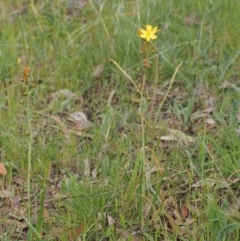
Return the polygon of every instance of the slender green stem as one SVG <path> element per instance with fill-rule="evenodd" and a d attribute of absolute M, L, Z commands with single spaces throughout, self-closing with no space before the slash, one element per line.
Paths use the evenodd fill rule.
<path fill-rule="evenodd" d="M 146 164 L 145 145 L 145 134 L 144 115 L 144 97 L 143 93 L 146 80 L 146 69 L 143 77 L 142 88 L 140 93 L 141 95 L 140 109 L 141 113 L 141 130 L 142 148 L 141 166 L 142 172 L 142 188 L 142 197 L 146 196 L 145 195 L 146 185 Z M 141 227 L 142 231 L 144 227 L 144 205 L 143 200 L 145 199 L 141 199 Z"/>
<path fill-rule="evenodd" d="M 27 188 L 28 206 L 28 219 L 31 224 L 31 179 L 32 167 L 31 163 L 32 149 L 32 133 L 31 120 L 30 103 L 30 97 L 29 86 L 27 86 L 27 120 L 28 138 L 29 136 L 28 145 L 28 167 L 27 184 Z"/>
<path fill-rule="evenodd" d="M 164 104 L 167 97 L 169 93 L 172 86 L 174 80 L 179 69 L 182 64 L 182 62 L 180 62 L 180 63 L 175 70 L 175 71 L 170 82 L 169 87 L 166 94 L 165 95 L 161 103 L 160 103 L 158 111 L 155 118 L 155 122 L 157 122 L 157 120 L 163 105 Z"/>
<path fill-rule="evenodd" d="M 136 89 L 138 93 L 139 92 L 141 96 L 142 99 L 142 94 L 138 87 L 131 77 L 131 76 L 128 75 L 116 61 L 112 59 L 108 59 L 111 61 L 117 66 L 120 70 L 130 81 Z"/>

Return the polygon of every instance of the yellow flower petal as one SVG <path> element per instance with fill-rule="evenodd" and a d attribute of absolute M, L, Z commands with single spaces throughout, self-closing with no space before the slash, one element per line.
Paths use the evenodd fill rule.
<path fill-rule="evenodd" d="M 149 42 L 152 39 L 153 40 L 157 38 L 156 33 L 158 31 L 159 31 L 161 30 L 156 27 L 153 28 L 152 25 L 147 24 L 146 27 L 145 25 L 146 30 L 142 29 L 139 29 L 138 32 L 139 36 Z"/>
<path fill-rule="evenodd" d="M 152 30 L 152 26 L 150 25 L 146 25 L 146 29 L 147 31 L 151 31 Z"/>
<path fill-rule="evenodd" d="M 138 33 L 139 37 L 143 32 L 144 31 L 146 30 L 140 29 L 139 28 Z"/>

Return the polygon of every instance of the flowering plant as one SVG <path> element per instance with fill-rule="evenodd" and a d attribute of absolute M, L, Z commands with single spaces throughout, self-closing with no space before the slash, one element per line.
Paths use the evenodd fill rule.
<path fill-rule="evenodd" d="M 156 27 L 153 28 L 151 25 L 146 25 L 145 28 L 146 26 L 146 30 L 142 29 L 138 29 L 140 30 L 138 32 L 140 37 L 144 39 L 148 42 L 152 39 L 153 40 L 157 38 L 156 34 L 158 30 L 159 31 L 162 29 L 159 29 Z"/>

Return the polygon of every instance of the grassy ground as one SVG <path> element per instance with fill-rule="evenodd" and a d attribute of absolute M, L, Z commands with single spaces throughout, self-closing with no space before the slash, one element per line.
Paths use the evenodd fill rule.
<path fill-rule="evenodd" d="M 240 115 L 240 68 L 239 15 L 240 3 L 236 1 L 222 0 L 183 1 L 97 0 L 86 1 L 86 5 L 78 7 L 66 0 L 18 1 L 1 1 L 0 31 L 0 124 L 1 162 L 6 166 L 8 173 L 5 177 L 0 177 L 0 232 L 1 240 L 193 240 L 240 240 L 240 195 L 239 191 L 240 175 L 239 127 Z M 147 71 L 143 66 L 143 56 L 139 51 L 143 43 L 137 33 L 147 23 L 162 29 L 154 43 L 156 48 L 149 58 L 152 67 Z M 70 114 L 82 111 L 91 123 L 86 128 L 68 121 Z M 21 82 L 26 61 L 31 69 L 28 83 Z"/>

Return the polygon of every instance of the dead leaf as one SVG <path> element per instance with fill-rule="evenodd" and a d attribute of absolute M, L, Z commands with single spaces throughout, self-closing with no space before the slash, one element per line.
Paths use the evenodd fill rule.
<path fill-rule="evenodd" d="M 128 231 L 124 229 L 120 228 L 116 228 L 115 230 L 116 232 L 119 236 L 128 240 L 136 241 L 140 241 L 140 238 L 134 235 Z"/>
<path fill-rule="evenodd" d="M 177 140 L 176 136 L 170 135 L 166 136 L 161 136 L 161 138 L 160 139 L 164 141 L 177 141 Z"/>
<path fill-rule="evenodd" d="M 56 123 L 61 127 L 65 137 L 69 142 L 70 138 L 69 132 L 66 126 L 61 120 L 60 118 L 56 116 L 50 115 L 50 118 L 54 120 L 55 120 Z"/>
<path fill-rule="evenodd" d="M 208 186 L 213 187 L 215 184 L 215 182 L 210 182 L 204 179 L 205 180 L 200 180 L 196 182 L 191 186 L 195 188 L 196 188 Z"/>
<path fill-rule="evenodd" d="M 109 226 L 113 226 L 115 223 L 114 217 L 113 219 L 112 216 L 111 216 L 107 213 L 103 212 L 105 213 L 98 213 L 98 217 L 97 220 L 99 221 L 106 220 L 107 218 L 108 224 Z M 99 227 L 100 227 L 102 226 L 100 222 L 99 223 Z"/>
<path fill-rule="evenodd" d="M 211 119 L 212 118 L 208 118 L 205 120 L 205 124 L 210 125 L 216 125 L 216 124 L 215 120 Z"/>
<path fill-rule="evenodd" d="M 90 175 L 90 163 L 88 158 L 87 157 L 84 161 L 84 173 L 85 177 L 89 177 Z"/>
<path fill-rule="evenodd" d="M 151 209 L 152 205 L 148 202 L 146 204 L 145 202 L 144 209 L 144 216 L 145 218 L 149 216 L 149 213 Z"/>
<path fill-rule="evenodd" d="M 184 223 L 185 227 L 186 226 L 190 225 L 194 223 L 194 219 L 192 218 L 187 218 L 185 222 Z"/>
<path fill-rule="evenodd" d="M 111 91 L 108 97 L 107 106 L 111 106 L 112 101 L 115 94 L 115 89 Z"/>
<path fill-rule="evenodd" d="M 192 185 L 192 187 L 198 188 L 201 187 L 212 187 L 216 185 L 217 190 L 219 188 L 229 188 L 230 186 L 230 185 L 227 181 L 220 179 L 220 180 L 212 178 L 205 178 L 205 179 L 197 181 L 197 182 Z"/>
<path fill-rule="evenodd" d="M 175 218 L 175 222 L 179 227 L 183 222 L 181 215 L 176 207 L 173 211 Z"/>
<path fill-rule="evenodd" d="M 93 77 L 97 79 L 100 78 L 104 70 L 105 65 L 104 64 L 101 64 L 97 65 L 94 71 L 93 76 Z"/>
<path fill-rule="evenodd" d="M 77 122 L 81 121 L 86 122 L 87 120 L 86 116 L 83 112 L 79 111 L 81 112 L 74 112 L 69 115 L 69 118 L 66 118 L 70 121 Z"/>
<path fill-rule="evenodd" d="M 111 226 L 113 226 L 115 224 L 115 220 L 108 214 L 107 215 L 108 225 Z"/>
<path fill-rule="evenodd" d="M 5 175 L 7 174 L 7 171 L 3 163 L 0 163 L 0 174 L 4 176 Z"/>
<path fill-rule="evenodd" d="M 197 208 L 197 207 L 192 205 L 186 204 L 185 203 L 186 208 L 190 211 L 190 213 L 195 215 L 199 217 L 201 214 L 201 213 Z"/>
<path fill-rule="evenodd" d="M 83 233 L 84 229 L 84 227 L 85 226 L 81 225 L 77 227 L 68 234 L 69 241 L 70 240 L 77 240 L 78 236 L 79 236 Z"/>
<path fill-rule="evenodd" d="M 83 134 L 81 130 L 70 130 L 72 134 L 74 134 L 76 136 L 82 136 L 82 134 Z M 87 135 L 84 137 L 88 137 L 90 138 L 92 137 Z"/>
<path fill-rule="evenodd" d="M 96 179 L 97 177 L 97 170 L 98 169 L 94 168 L 91 173 L 93 179 Z"/>
<path fill-rule="evenodd" d="M 20 201 L 21 201 L 21 197 L 19 196 L 14 196 L 12 202 L 12 206 L 15 208 L 19 208 L 21 206 Z"/>
<path fill-rule="evenodd" d="M 181 207 L 181 214 L 183 218 L 186 218 L 188 216 L 189 212 L 189 211 L 185 204 L 184 203 Z"/>
<path fill-rule="evenodd" d="M 28 224 L 25 222 L 21 222 L 16 219 L 10 219 L 6 220 L 6 225 L 10 226 L 17 227 L 16 229 L 17 233 L 21 233 L 24 228 L 28 228 Z"/>
<path fill-rule="evenodd" d="M 14 195 L 12 194 L 14 193 L 8 190 L 0 190 L 0 197 L 3 198 L 13 197 Z"/>
<path fill-rule="evenodd" d="M 205 121 L 205 123 L 207 130 L 211 130 L 216 127 L 216 123 L 213 119 L 209 118 L 208 117 Z"/>
<path fill-rule="evenodd" d="M 239 213 L 240 209 L 240 197 L 238 198 L 237 198 L 233 201 L 229 207 L 229 208 L 227 212 L 228 214 L 233 216 L 237 214 L 235 213 Z"/>
<path fill-rule="evenodd" d="M 164 215 L 168 220 L 170 227 L 171 225 L 171 230 L 174 234 L 178 235 L 182 235 L 186 232 L 184 230 L 180 230 L 178 225 L 176 224 L 175 220 L 171 215 L 169 212 L 166 212 Z"/>
<path fill-rule="evenodd" d="M 187 135 L 179 130 L 169 129 L 170 135 L 166 136 L 163 136 L 159 139 L 166 141 L 180 141 L 184 143 L 186 145 L 190 145 L 195 144 L 195 139 L 192 137 L 188 135 Z"/>
<path fill-rule="evenodd" d="M 240 88 L 235 84 L 231 83 L 227 81 L 222 82 L 224 83 L 218 88 L 221 89 L 225 89 L 229 87 L 237 91 L 238 92 L 240 92 Z"/>
<path fill-rule="evenodd" d="M 49 102 L 60 98 L 60 97 L 64 97 L 70 99 L 76 99 L 78 98 L 77 94 L 72 92 L 67 89 L 63 89 L 56 92 L 52 92 L 54 93 L 49 94 L 47 98 Z"/>
<path fill-rule="evenodd" d="M 94 125 L 89 121 L 87 119 L 86 115 L 82 112 L 74 112 L 69 115 L 65 113 L 61 113 L 61 117 L 66 119 L 69 123 L 68 122 L 66 126 L 65 123 L 63 123 L 59 117 L 53 117 L 56 122 L 62 127 L 64 134 L 65 132 L 66 139 L 69 139 L 67 138 L 69 134 L 70 132 L 76 136 L 83 136 L 85 137 L 92 138 L 92 136 L 84 133 L 82 132 L 84 129 L 88 129 L 93 127 Z"/>
<path fill-rule="evenodd" d="M 194 144 L 195 144 L 195 142 L 194 138 L 188 135 L 187 135 L 181 131 L 179 130 L 169 129 L 169 133 L 170 131 L 171 135 L 176 136 L 178 140 L 182 141 L 185 145 Z"/>
<path fill-rule="evenodd" d="M 69 121 L 73 121 L 75 123 L 74 130 L 78 131 L 87 128 L 87 125 L 88 121 L 86 115 L 82 112 L 75 112 L 70 114 L 68 119 Z"/>

